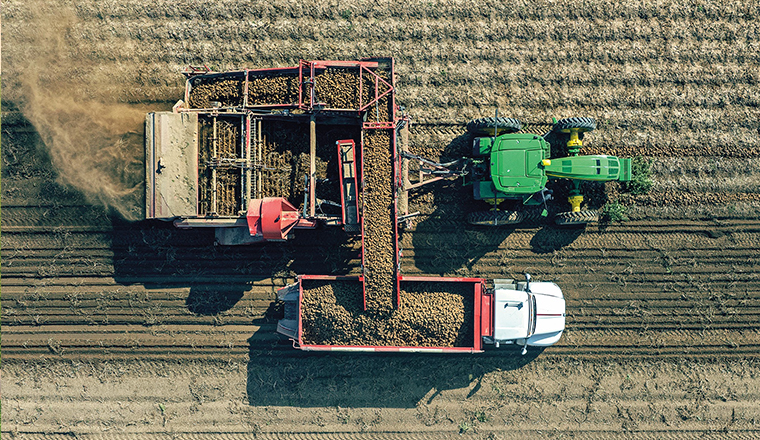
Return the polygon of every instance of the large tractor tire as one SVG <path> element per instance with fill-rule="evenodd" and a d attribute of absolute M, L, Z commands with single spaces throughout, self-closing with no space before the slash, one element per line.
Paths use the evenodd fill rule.
<path fill-rule="evenodd" d="M 555 217 L 555 224 L 563 226 L 582 226 L 588 223 L 599 222 L 599 213 L 596 211 L 579 211 L 577 212 L 566 212 L 558 213 Z"/>
<path fill-rule="evenodd" d="M 574 117 L 560 120 L 554 125 L 554 129 L 563 133 L 570 133 L 572 129 L 578 129 L 578 133 L 589 132 L 596 129 L 596 123 L 593 118 L 583 117 Z"/>
<path fill-rule="evenodd" d="M 467 125 L 467 131 L 472 134 L 482 136 L 494 136 L 494 128 L 496 128 L 496 135 L 507 133 L 513 133 L 522 129 L 522 125 L 520 121 L 514 118 L 492 117 L 482 118 L 471 120 Z"/>
<path fill-rule="evenodd" d="M 523 218 L 522 223 L 527 224 L 536 225 L 542 222 L 542 221 L 545 216 L 541 216 L 541 210 L 535 209 L 522 212 Z"/>
<path fill-rule="evenodd" d="M 487 226 L 503 226 L 516 224 L 520 223 L 524 220 L 524 216 L 522 212 L 512 211 L 482 211 L 478 212 L 473 212 L 467 215 L 467 222 L 472 225 Z"/>

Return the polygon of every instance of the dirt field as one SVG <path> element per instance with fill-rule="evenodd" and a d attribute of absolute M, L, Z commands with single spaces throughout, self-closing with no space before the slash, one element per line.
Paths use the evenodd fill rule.
<path fill-rule="evenodd" d="M 752 438 L 760 436 L 760 219 L 760 6 L 752 2 L 461 2 L 221 3 L 190 5 L 167 1 L 83 2 L 3 2 L 2 179 L 2 438 L 362 438 L 651 438 Z M 379 55 L 396 57 L 399 102 L 412 115 L 411 151 L 431 156 L 454 157 L 466 146 L 465 122 L 495 112 L 530 122 L 547 122 L 551 117 L 590 116 L 600 125 L 584 142 L 589 152 L 644 156 L 652 159 L 652 191 L 632 196 L 613 183 L 597 193 L 626 207 L 629 221 L 572 230 L 545 225 L 495 230 L 464 226 L 465 214 L 478 206 L 458 183 L 442 184 L 410 198 L 410 210 L 424 214 L 401 236 L 403 274 L 514 277 L 527 270 L 537 279 L 557 281 L 567 297 L 568 329 L 558 344 L 540 353 L 488 352 L 481 356 L 413 356 L 303 355 L 275 336 L 275 291 L 298 275 L 359 273 L 359 245 L 332 228 L 300 232 L 290 243 L 238 248 L 213 247 L 211 231 L 180 231 L 163 222 L 128 222 L 139 194 L 143 112 L 168 109 L 182 94 L 184 65 L 208 63 L 217 70 L 295 65 L 299 59 L 348 59 Z"/>

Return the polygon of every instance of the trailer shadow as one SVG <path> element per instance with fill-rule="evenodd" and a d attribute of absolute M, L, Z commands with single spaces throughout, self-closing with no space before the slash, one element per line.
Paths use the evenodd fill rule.
<path fill-rule="evenodd" d="M 345 353 L 316 354 L 300 352 L 291 348 L 268 351 L 251 350 L 247 374 L 247 391 L 249 406 L 334 407 L 412 408 L 433 403 L 440 394 L 452 390 L 470 398 L 478 394 L 481 390 L 484 377 L 490 372 L 515 370 L 525 366 L 539 355 L 541 351 L 529 351 L 527 355 L 521 356 L 517 348 L 472 355 L 441 355 Z"/>

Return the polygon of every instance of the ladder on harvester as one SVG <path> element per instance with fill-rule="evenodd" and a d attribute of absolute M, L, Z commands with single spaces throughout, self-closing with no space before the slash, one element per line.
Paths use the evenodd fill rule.
<path fill-rule="evenodd" d="M 349 233 L 358 233 L 361 229 L 359 222 L 358 197 L 357 185 L 356 154 L 355 141 L 350 140 L 340 140 L 336 142 L 338 149 L 338 163 L 340 172 L 341 192 L 342 218 L 345 231 Z"/>

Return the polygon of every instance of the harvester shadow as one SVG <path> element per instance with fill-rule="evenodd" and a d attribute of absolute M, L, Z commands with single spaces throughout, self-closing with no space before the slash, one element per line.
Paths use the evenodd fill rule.
<path fill-rule="evenodd" d="M 541 351 L 529 351 L 527 355 L 521 356 L 518 349 L 502 349 L 497 353 L 489 352 L 478 355 L 449 355 L 342 353 L 318 354 L 291 350 L 251 351 L 247 374 L 247 388 L 248 402 L 252 406 L 332 407 L 367 408 L 413 408 L 436 403 L 436 399 L 443 393 L 452 392 L 464 399 L 472 398 L 480 392 L 487 374 L 494 372 L 516 370 L 526 365 L 535 359 Z"/>
<path fill-rule="evenodd" d="M 213 230 L 177 230 L 171 222 L 152 221 L 128 222 L 114 216 L 112 220 L 111 247 L 114 257 L 114 278 L 116 282 L 125 285 L 141 285 L 148 290 L 169 290 L 190 287 L 184 304 L 192 314 L 200 316 L 212 316 L 233 308 L 251 287 L 251 282 L 264 277 L 254 275 L 250 265 L 244 264 L 243 256 L 233 256 L 227 249 L 211 245 L 214 240 Z M 229 277 L 229 268 L 252 276 L 246 277 Z"/>
<path fill-rule="evenodd" d="M 440 275 L 459 275 L 473 272 L 473 266 L 489 253 L 494 251 L 517 229 L 513 226 L 501 226 L 497 227 L 468 225 L 464 220 L 459 222 L 447 221 L 435 217 L 435 214 L 419 222 L 411 233 L 415 250 L 414 259 L 414 264 L 423 274 Z"/>
<path fill-rule="evenodd" d="M 352 244 L 342 231 L 326 228 L 297 234 L 294 239 L 285 243 L 269 243 L 241 246 L 215 246 L 213 229 L 176 229 L 171 222 L 153 221 L 131 222 L 112 216 L 111 248 L 113 253 L 114 281 L 123 285 L 141 284 L 146 290 L 166 290 L 190 288 L 184 303 L 188 311 L 197 316 L 215 316 L 233 309 L 244 297 L 248 304 L 274 300 L 274 290 L 290 281 L 297 274 L 339 274 L 350 270 L 349 262 L 356 257 Z M 253 316 L 263 315 L 264 311 L 254 305 Z"/>

